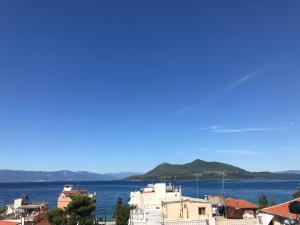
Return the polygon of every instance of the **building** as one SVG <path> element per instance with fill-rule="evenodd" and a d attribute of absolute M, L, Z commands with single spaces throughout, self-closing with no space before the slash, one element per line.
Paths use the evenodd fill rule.
<path fill-rule="evenodd" d="M 227 198 L 226 201 L 225 205 L 226 217 L 229 219 L 237 219 L 250 218 L 254 218 L 256 217 L 256 213 L 258 209 L 258 207 L 257 205 L 245 200 L 241 199 L 239 199 Z"/>
<path fill-rule="evenodd" d="M 130 198 L 129 205 L 136 207 L 131 212 L 129 221 L 129 225 L 139 225 L 178 224 L 176 225 L 185 224 L 203 224 L 205 225 L 213 223 L 211 203 L 210 205 L 207 200 L 190 198 L 182 196 L 181 191 L 181 187 L 173 186 L 171 184 L 167 185 L 164 183 L 157 183 L 155 184 L 150 184 L 146 187 L 138 191 L 130 193 Z"/>
<path fill-rule="evenodd" d="M 225 199 L 224 195 L 208 195 L 207 197 L 208 201 L 212 206 L 213 217 L 214 216 L 224 215 L 225 209 Z"/>
<path fill-rule="evenodd" d="M 169 184 L 168 186 L 164 183 L 158 183 L 154 184 L 149 184 L 144 188 L 139 191 L 131 192 L 130 194 L 130 198 L 129 205 L 134 205 L 138 208 L 143 210 L 149 208 L 160 208 L 161 206 L 161 201 L 170 200 L 180 200 L 181 196 L 181 187 L 179 187 L 173 186 Z"/>
<path fill-rule="evenodd" d="M 261 225 L 281 225 L 286 224 L 284 225 L 293 224 L 299 224 L 299 216 L 297 219 L 297 215 L 289 212 L 289 204 L 294 201 L 296 201 L 300 202 L 300 198 L 299 198 L 286 202 L 273 206 L 265 208 L 261 210 L 258 216 L 258 224 Z"/>
<path fill-rule="evenodd" d="M 19 198 L 15 199 L 13 204 L 7 205 L 7 209 L 6 214 L 8 215 L 16 213 L 19 208 L 23 205 L 27 205 L 28 203 L 28 196 L 24 195 L 23 195 Z"/>
<path fill-rule="evenodd" d="M 85 195 L 91 198 L 95 199 L 96 193 L 89 193 L 88 191 L 81 189 L 74 190 L 73 187 L 73 185 L 67 184 L 68 185 L 64 185 L 63 191 L 60 194 L 58 198 L 57 204 L 57 208 L 65 209 L 72 200 L 71 197 L 73 195 Z"/>
<path fill-rule="evenodd" d="M 162 211 L 163 217 L 165 222 L 177 221 L 181 220 L 190 221 L 207 221 L 207 223 L 213 219 L 212 216 L 212 205 L 206 200 L 195 198 L 185 197 L 181 197 L 181 199 L 177 201 L 178 200 L 170 200 L 162 201 Z"/>
<path fill-rule="evenodd" d="M 28 224 L 36 224 L 43 220 L 45 212 L 48 210 L 48 204 L 44 202 L 30 202 L 28 196 L 24 195 L 19 198 L 15 199 L 13 204 L 7 205 L 7 209 L 5 213 L 1 216 L 4 218 L 0 221 L 0 225 L 19 224 L 23 224 L 21 225 Z"/>

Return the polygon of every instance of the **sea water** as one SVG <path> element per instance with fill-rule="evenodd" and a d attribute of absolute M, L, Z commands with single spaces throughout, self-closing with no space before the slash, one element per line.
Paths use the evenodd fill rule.
<path fill-rule="evenodd" d="M 20 183 L 0 183 L 0 205 L 11 204 L 13 200 L 21 195 L 28 195 L 31 201 L 44 201 L 49 203 L 49 207 L 54 208 L 56 204 L 58 196 L 63 188 L 64 184 L 73 184 L 73 188 L 87 189 L 90 192 L 96 192 L 97 210 L 96 209 L 97 216 L 104 217 L 104 211 L 107 215 L 107 218 L 111 218 L 113 214 L 114 206 L 118 198 L 121 197 L 124 202 L 128 202 L 130 192 L 139 190 L 152 181 L 91 181 L 89 182 L 42 182 Z M 293 194 L 299 186 L 300 180 L 225 180 L 224 190 L 222 187 L 222 180 L 198 180 L 198 192 L 197 189 L 197 180 L 178 180 L 170 182 L 174 185 L 181 186 L 183 195 L 193 197 L 197 197 L 197 192 L 199 198 L 204 198 L 205 195 L 220 195 L 224 193 L 226 197 L 242 198 L 257 203 L 259 195 L 264 194 L 268 197 L 269 201 L 273 200 L 277 203 L 283 202 L 291 199 Z"/>

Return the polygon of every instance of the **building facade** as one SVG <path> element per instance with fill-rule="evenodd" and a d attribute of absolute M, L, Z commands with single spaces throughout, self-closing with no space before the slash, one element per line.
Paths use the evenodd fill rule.
<path fill-rule="evenodd" d="M 178 201 L 173 200 L 171 201 L 163 201 L 162 204 L 162 211 L 163 217 L 165 221 L 175 221 L 182 220 L 189 221 L 187 220 L 194 221 L 210 221 L 213 219 L 212 216 L 212 205 L 206 200 L 194 198 L 184 197 L 183 197 Z"/>
<path fill-rule="evenodd" d="M 85 195 L 90 197 L 91 198 L 95 199 L 96 193 L 90 193 L 87 191 L 82 189 L 74 190 L 73 189 L 73 185 L 72 185 L 66 184 L 68 185 L 64 185 L 63 191 L 60 194 L 57 201 L 57 208 L 65 209 L 72 200 L 71 196 L 74 195 Z"/>
<path fill-rule="evenodd" d="M 258 209 L 258 207 L 257 205 L 245 200 L 241 199 L 226 198 L 226 208 L 225 206 L 226 211 L 226 217 L 229 219 L 237 219 L 254 218 L 256 217 L 256 213 Z"/>
<path fill-rule="evenodd" d="M 196 199 L 182 196 L 180 187 L 172 186 L 171 184 L 167 185 L 164 183 L 158 183 L 154 184 L 151 184 L 144 188 L 138 191 L 130 193 L 130 198 L 129 205 L 136 207 L 131 212 L 129 221 L 129 225 L 159 225 L 163 224 L 190 225 L 214 225 L 214 220 L 212 217 L 212 210 L 211 205 L 208 201 L 201 199 Z"/>

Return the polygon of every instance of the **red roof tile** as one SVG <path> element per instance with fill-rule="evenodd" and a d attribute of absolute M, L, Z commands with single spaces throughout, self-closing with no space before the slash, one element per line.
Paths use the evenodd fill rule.
<path fill-rule="evenodd" d="M 282 203 L 271 207 L 265 208 L 261 210 L 262 212 L 286 218 L 289 218 L 296 219 L 296 214 L 290 213 L 288 207 L 290 202 L 296 201 L 300 202 L 300 198 L 299 198 L 286 202 Z"/>
<path fill-rule="evenodd" d="M 83 194 L 88 192 L 85 190 L 71 190 L 69 191 L 65 191 L 62 193 L 69 194 Z"/>
<path fill-rule="evenodd" d="M 226 205 L 227 207 L 231 207 L 243 209 L 258 209 L 258 206 L 248 201 L 242 199 L 238 199 L 228 198 L 226 200 Z"/>
<path fill-rule="evenodd" d="M 0 220 L 0 225 L 15 225 L 20 224 L 18 222 L 10 221 Z"/>

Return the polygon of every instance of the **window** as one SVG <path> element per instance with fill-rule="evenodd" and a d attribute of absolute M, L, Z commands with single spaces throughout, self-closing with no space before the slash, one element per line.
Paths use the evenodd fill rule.
<path fill-rule="evenodd" d="M 198 210 L 198 214 L 201 215 L 205 215 L 205 207 L 199 207 Z"/>
<path fill-rule="evenodd" d="M 259 225 L 262 225 L 263 223 L 262 216 L 258 216 Z"/>

